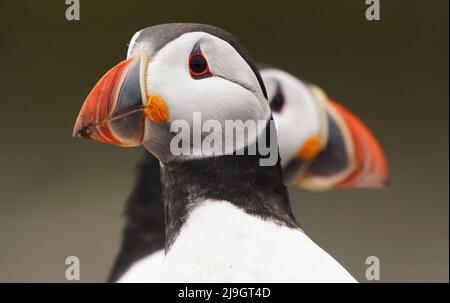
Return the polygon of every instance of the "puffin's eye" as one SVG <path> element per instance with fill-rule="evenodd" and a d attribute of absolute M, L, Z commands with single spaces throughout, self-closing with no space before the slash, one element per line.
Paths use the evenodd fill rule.
<path fill-rule="evenodd" d="M 211 75 L 207 61 L 200 49 L 198 45 L 196 45 L 191 53 L 189 57 L 189 68 L 191 76 L 195 79 L 201 79 L 212 76 Z"/>
<path fill-rule="evenodd" d="M 274 95 L 270 101 L 270 107 L 273 112 L 281 112 L 282 109 L 284 105 L 285 101 L 284 95 L 281 89 L 281 86 L 278 82 L 277 84 L 276 91 Z"/>

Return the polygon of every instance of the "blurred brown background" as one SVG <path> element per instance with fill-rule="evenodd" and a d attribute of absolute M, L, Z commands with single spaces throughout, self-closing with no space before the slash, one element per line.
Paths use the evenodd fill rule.
<path fill-rule="evenodd" d="M 383 191 L 354 190 L 313 193 L 292 189 L 291 195 L 295 212 L 307 233 L 340 261 L 360 281 L 365 281 L 365 257 L 375 255 L 381 259 L 381 282 L 413 282 L 449 281 L 449 191 L 448 122 L 449 117 L 448 0 L 420 1 L 381 1 L 381 21 L 369 22 L 364 18 L 365 0 L 293 1 L 108 1 L 81 1 L 81 21 L 65 21 L 65 0 L 0 0 L 0 282 L 65 281 L 65 258 L 72 254 L 81 259 L 81 281 L 104 281 L 118 248 L 122 224 L 121 211 L 134 179 L 134 167 L 143 150 L 124 149 L 70 138 L 73 124 L 82 102 L 92 86 L 105 71 L 126 56 L 127 44 L 134 32 L 146 26 L 168 22 L 199 22 L 217 25 L 235 34 L 247 46 L 258 61 L 273 64 L 321 86 L 333 97 L 359 115 L 379 138 L 389 159 L 391 171 L 391 187 Z"/>

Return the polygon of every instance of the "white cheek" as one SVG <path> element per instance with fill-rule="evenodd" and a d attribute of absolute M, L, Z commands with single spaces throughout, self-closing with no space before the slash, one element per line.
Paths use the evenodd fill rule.
<path fill-rule="evenodd" d="M 260 102 L 254 94 L 240 85 L 222 78 L 214 76 L 202 79 L 195 79 L 191 77 L 188 68 L 187 56 L 158 58 L 162 54 L 158 54 L 149 65 L 147 76 L 147 94 L 152 95 L 156 94 L 162 97 L 165 101 L 169 110 L 169 121 L 181 120 L 192 122 L 193 112 L 202 112 L 202 120 L 211 119 L 217 120 L 222 122 L 232 117 L 236 120 L 266 120 L 268 115 L 268 109 L 262 112 Z"/>
<path fill-rule="evenodd" d="M 272 82 L 271 80 L 276 79 L 280 82 L 285 96 L 285 105 L 280 113 L 273 113 L 274 119 L 276 119 L 278 126 L 278 139 L 282 166 L 285 166 L 291 159 L 295 157 L 299 150 L 311 136 L 320 134 L 320 118 L 319 110 L 313 97 L 309 89 L 304 83 L 283 71 L 271 69 L 261 71 L 261 73 L 265 81 Z M 272 84 L 269 88 L 269 96 L 274 95 L 270 90 L 276 89 Z"/>
<path fill-rule="evenodd" d="M 257 95 L 261 93 L 261 89 L 255 74 L 241 56 L 237 55 L 235 49 L 229 49 L 217 44 L 206 44 L 202 50 L 207 58 L 214 56 L 214 60 L 210 62 L 210 69 L 214 75 L 226 79 L 232 79 L 236 83 Z"/>
<path fill-rule="evenodd" d="M 266 121 L 270 115 L 270 110 L 267 102 L 257 90 L 253 81 L 259 86 L 256 79 L 252 79 L 253 72 L 246 64 L 242 62 L 232 56 L 239 56 L 236 52 L 226 53 L 227 56 L 231 57 L 230 62 L 235 62 L 235 74 L 220 74 L 220 65 L 225 64 L 217 58 L 221 58 L 216 47 L 214 53 L 208 45 L 204 33 L 191 33 L 181 37 L 169 43 L 151 58 L 147 69 L 146 82 L 147 95 L 158 95 L 163 98 L 168 108 L 169 123 L 176 121 L 186 121 L 192 128 L 193 124 L 194 113 L 200 113 L 202 124 L 207 120 L 218 121 L 222 126 L 222 131 L 225 130 L 225 121 L 231 119 L 245 122 L 250 120 L 256 124 L 260 120 Z M 203 41 L 202 48 L 213 76 L 201 79 L 194 79 L 191 75 L 189 69 L 189 55 L 197 41 Z M 258 134 L 241 132 L 241 135 L 254 140 Z M 255 130 L 260 132 L 264 129 L 259 128 Z M 225 69 L 231 69 L 227 65 Z M 243 70 L 238 69 L 244 66 Z"/>

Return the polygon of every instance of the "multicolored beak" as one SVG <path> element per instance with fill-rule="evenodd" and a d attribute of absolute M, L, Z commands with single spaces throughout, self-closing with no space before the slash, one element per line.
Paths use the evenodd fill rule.
<path fill-rule="evenodd" d="M 362 121 L 346 109 L 341 105 L 327 98 L 324 103 L 326 112 L 328 133 L 325 146 L 314 158 L 306 164 L 297 180 L 300 186 L 304 188 L 316 190 L 326 190 L 332 188 L 351 188 L 355 187 L 366 188 L 382 188 L 388 185 L 388 165 L 383 151 L 375 137 Z"/>
<path fill-rule="evenodd" d="M 388 176 L 388 165 L 383 151 L 380 145 L 374 136 L 361 120 L 336 102 L 330 101 L 329 104 L 342 118 L 347 127 L 350 132 L 351 139 L 353 142 L 353 172 L 339 183 L 339 187 L 363 187 L 382 188 L 388 185 L 389 181 Z"/>
<path fill-rule="evenodd" d="M 140 145 L 143 139 L 145 118 L 144 103 L 146 99 L 145 80 L 145 75 L 148 62 L 148 56 L 142 52 L 134 55 L 126 60 L 119 63 L 105 74 L 94 87 L 86 99 L 78 115 L 73 132 L 73 136 L 94 140 L 100 142 L 113 144 L 127 147 Z"/>

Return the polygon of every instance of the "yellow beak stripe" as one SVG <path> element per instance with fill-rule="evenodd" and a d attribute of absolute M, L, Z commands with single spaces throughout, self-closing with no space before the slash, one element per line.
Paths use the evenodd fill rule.
<path fill-rule="evenodd" d="M 297 154 L 297 155 L 300 159 L 309 160 L 313 159 L 320 151 L 321 149 L 321 144 L 320 139 L 318 135 L 315 135 L 310 137 L 302 147 Z"/>

